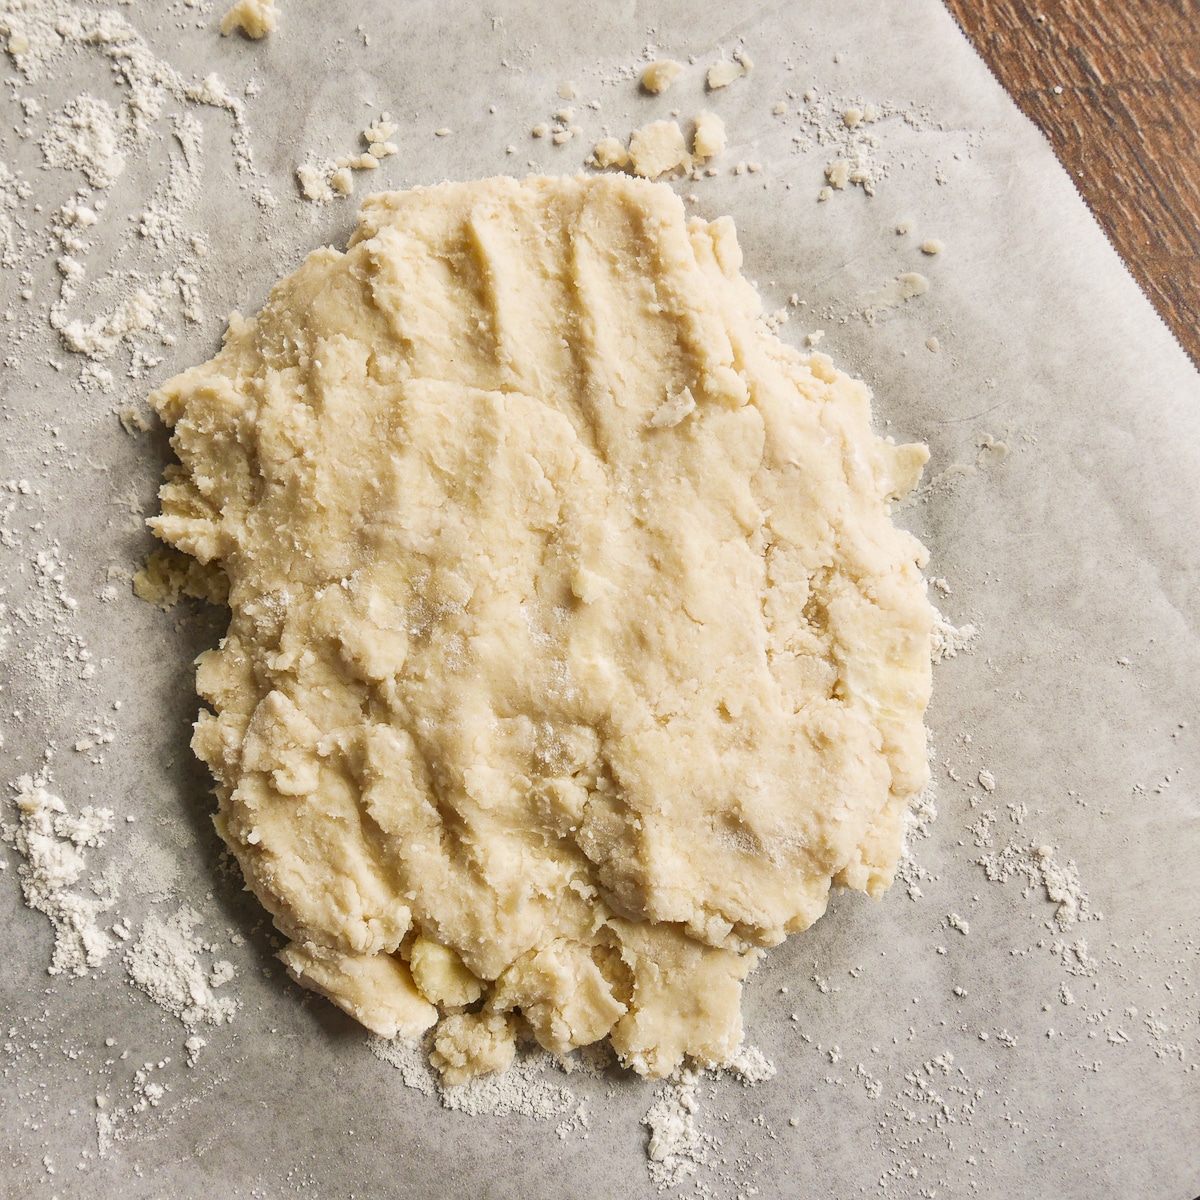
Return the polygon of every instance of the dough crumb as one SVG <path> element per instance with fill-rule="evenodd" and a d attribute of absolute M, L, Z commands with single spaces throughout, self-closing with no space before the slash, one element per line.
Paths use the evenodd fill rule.
<path fill-rule="evenodd" d="M 278 29 L 276 0 L 238 0 L 222 16 L 219 27 L 222 36 L 228 36 L 238 30 L 250 39 L 259 40 Z"/>
<path fill-rule="evenodd" d="M 699 178 L 701 173 L 696 166 L 722 153 L 726 144 L 725 126 L 721 119 L 713 113 L 702 111 L 696 115 L 692 154 L 688 152 L 682 132 L 677 122 L 665 120 L 654 122 L 633 132 L 627 150 L 617 138 L 605 137 L 595 144 L 589 164 L 599 168 L 619 168 L 651 180 L 675 170 L 691 172 L 691 178 Z"/>
<path fill-rule="evenodd" d="M 322 203 L 333 198 L 333 193 L 328 180 L 327 172 L 317 165 L 310 163 L 306 163 L 299 166 L 296 173 L 301 191 L 305 198 L 313 202 Z"/>
<path fill-rule="evenodd" d="M 652 180 L 680 167 L 687 168 L 692 163 L 678 122 L 662 120 L 647 125 L 637 130 L 632 134 L 629 147 L 630 166 L 634 174 Z"/>
<path fill-rule="evenodd" d="M 322 162 L 309 161 L 297 168 L 297 179 L 304 198 L 317 203 L 325 203 L 335 198 L 351 195 L 354 189 L 352 170 L 377 170 L 381 159 L 397 154 L 399 147 L 389 140 L 399 128 L 388 112 L 384 112 L 362 131 L 360 136 L 366 144 L 366 151 Z"/>
<path fill-rule="evenodd" d="M 707 111 L 700 111 L 695 118 L 695 129 L 693 137 L 693 153 L 696 159 L 703 161 L 721 155 L 726 149 L 727 141 L 724 121 L 717 115 Z"/>
<path fill-rule="evenodd" d="M 733 52 L 732 61 L 722 60 L 710 67 L 706 76 L 706 86 L 710 91 L 720 89 L 749 74 L 753 67 L 753 62 L 745 50 L 740 47 Z"/>
<path fill-rule="evenodd" d="M 828 165 L 825 171 L 826 178 L 830 186 L 837 190 L 844 190 L 850 181 L 850 163 L 842 159 L 838 159 Z"/>
<path fill-rule="evenodd" d="M 934 608 L 934 617 L 931 649 L 933 662 L 937 663 L 956 657 L 958 653 L 971 649 L 979 634 L 977 627 L 969 623 L 957 628 L 951 624 Z"/>
<path fill-rule="evenodd" d="M 641 77 L 641 87 L 648 93 L 657 95 L 666 91 L 674 81 L 683 71 L 683 65 L 673 60 L 656 60 L 648 65 L 644 70 Z"/>
<path fill-rule="evenodd" d="M 673 428 L 682 422 L 696 407 L 694 398 L 689 388 L 685 387 L 675 395 L 669 395 L 655 411 L 649 422 L 650 427 L 656 429 Z"/>
<path fill-rule="evenodd" d="M 617 138 L 607 137 L 597 142 L 593 150 L 592 158 L 595 165 L 601 168 L 608 168 L 613 167 L 622 169 L 630 164 L 630 156 L 628 151 Z"/>
<path fill-rule="evenodd" d="M 923 253 L 929 256 L 933 256 L 942 253 L 945 247 L 941 241 L 936 239 L 929 239 L 922 243 L 920 248 Z"/>

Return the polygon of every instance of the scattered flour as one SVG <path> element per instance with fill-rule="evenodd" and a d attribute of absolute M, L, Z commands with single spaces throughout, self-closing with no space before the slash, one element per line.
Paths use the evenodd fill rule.
<path fill-rule="evenodd" d="M 158 900 L 164 899 L 172 893 L 179 876 L 179 864 L 169 849 L 139 833 L 135 833 L 130 839 L 127 853 L 124 857 L 127 864 L 126 874 L 131 890 L 138 895 L 145 895 Z"/>
<path fill-rule="evenodd" d="M 543 1121 L 561 1115 L 577 1101 L 570 1089 L 548 1083 L 543 1077 L 550 1069 L 559 1069 L 559 1064 L 553 1056 L 539 1049 L 523 1052 L 503 1073 L 479 1076 L 459 1086 L 445 1088 L 429 1063 L 432 1039 L 386 1039 L 371 1034 L 367 1043 L 374 1054 L 400 1071 L 404 1085 L 428 1095 L 436 1094 L 445 1108 L 472 1116 L 487 1115 L 497 1116 L 518 1115 Z"/>
<path fill-rule="evenodd" d="M 757 1048 L 744 1045 L 726 1069 L 715 1070 L 684 1068 L 677 1070 L 663 1085 L 641 1121 L 650 1132 L 646 1148 L 649 1174 L 660 1191 L 676 1187 L 701 1167 L 713 1163 L 715 1156 L 715 1142 L 712 1136 L 702 1132 L 698 1125 L 701 1110 L 698 1094 L 700 1080 L 706 1076 L 718 1079 L 730 1074 L 748 1087 L 768 1081 L 776 1075 L 776 1069 Z"/>
<path fill-rule="evenodd" d="M 398 153 L 398 148 L 390 139 L 398 128 L 388 112 L 384 112 L 361 132 L 361 136 L 366 145 L 364 152 L 341 156 L 337 159 L 316 160 L 310 159 L 298 167 L 296 173 L 301 192 L 305 199 L 321 204 L 353 192 L 353 171 L 376 169 L 382 159 Z"/>
<path fill-rule="evenodd" d="M 549 1083 L 542 1077 L 546 1071 L 557 1066 L 554 1057 L 545 1052 L 538 1050 L 521 1055 L 504 1073 L 476 1077 L 461 1085 L 441 1089 L 441 1100 L 444 1107 L 470 1115 L 518 1115 L 546 1121 L 565 1112 L 575 1103 L 575 1096 L 569 1089 Z"/>
<path fill-rule="evenodd" d="M 0 266 L 11 268 L 22 260 L 21 242 L 13 216 L 23 202 L 32 193 L 29 184 L 10 170 L 6 163 L 0 161 Z"/>
<path fill-rule="evenodd" d="M 69 890 L 82 879 L 87 864 L 83 849 L 103 846 L 105 834 L 113 829 L 113 812 L 88 806 L 72 817 L 64 801 L 46 790 L 43 782 L 24 774 L 16 783 L 19 824 L 0 828 L 0 836 L 25 858 L 18 871 L 26 904 L 49 917 L 56 938 L 49 973 L 82 976 L 101 963 L 116 944 L 97 919 L 112 907 L 117 897 L 109 876 L 102 875 L 90 880 L 91 897 Z"/>
<path fill-rule="evenodd" d="M 49 131 L 39 140 L 46 165 L 53 168 L 81 170 L 94 188 L 110 188 L 125 169 L 125 156 L 121 149 L 123 123 L 119 114 L 107 103 L 84 93 L 69 102 L 53 119 Z"/>
<path fill-rule="evenodd" d="M 201 196 L 203 184 L 203 128 L 188 106 L 216 107 L 232 118 L 233 155 L 240 186 L 256 186 L 255 200 L 269 208 L 274 202 L 254 166 L 243 102 L 232 95 L 215 74 L 190 84 L 171 66 L 156 58 L 141 35 L 115 10 L 89 11 L 65 0 L 0 0 L 0 23 L 8 29 L 10 53 L 24 84 L 33 85 L 58 70 L 65 56 L 98 53 L 108 62 L 121 97 L 113 103 L 84 91 L 47 116 L 45 132 L 37 139 L 46 168 L 78 172 L 98 197 L 82 204 L 77 197 L 53 216 L 49 232 L 59 244 L 59 295 L 49 308 L 49 321 L 69 350 L 100 362 L 140 335 L 151 331 L 165 336 L 172 311 L 191 322 L 203 319 L 198 302 L 199 265 L 208 250 L 202 238 L 185 236 L 182 221 Z M 146 209 L 133 222 L 137 237 L 161 252 L 161 268 L 156 274 L 133 270 L 111 271 L 88 284 L 88 230 L 104 219 L 105 197 L 133 162 L 154 167 L 166 161 L 166 180 L 151 190 Z M 0 176 L 4 205 L 0 207 L 0 255 L 6 263 L 15 259 L 10 217 L 4 214 L 13 193 L 6 169 Z M 174 143 L 164 155 L 157 147 L 159 119 L 169 115 Z M 83 301 L 93 310 L 85 316 L 72 311 Z"/>
<path fill-rule="evenodd" d="M 726 1069 L 749 1087 L 771 1080 L 776 1074 L 776 1068 L 757 1047 L 743 1044 Z"/>
<path fill-rule="evenodd" d="M 371 1034 L 366 1041 L 373 1055 L 397 1069 L 401 1074 L 403 1084 L 428 1096 L 434 1095 L 439 1089 L 439 1077 L 428 1061 L 428 1051 L 427 1040 L 399 1038 L 387 1039 Z"/>
<path fill-rule="evenodd" d="M 650 1176 L 661 1192 L 680 1185 L 685 1178 L 710 1161 L 711 1140 L 700 1133 L 696 1121 L 700 1109 L 697 1094 L 700 1072 L 693 1070 L 681 1070 L 664 1084 L 641 1122 L 650 1132 L 646 1151 Z"/>
<path fill-rule="evenodd" d="M 578 1103 L 574 1111 L 559 1123 L 555 1131 L 557 1136 L 564 1140 L 573 1133 L 580 1133 L 585 1140 L 588 1136 L 588 1130 L 590 1126 L 590 1114 L 586 1097 Z"/>
<path fill-rule="evenodd" d="M 986 855 L 977 860 L 991 882 L 1004 882 L 1016 875 L 1026 880 L 1026 894 L 1043 887 L 1047 899 L 1058 905 L 1053 920 L 1058 929 L 1064 932 L 1078 922 L 1089 918 L 1089 902 L 1081 887 L 1078 869 L 1073 859 L 1060 864 L 1056 859 L 1053 848 L 1044 844 L 1011 842 L 993 854 Z"/>
<path fill-rule="evenodd" d="M 913 852 L 913 839 L 918 838 L 928 838 L 938 814 L 936 803 L 937 795 L 936 783 L 931 776 L 930 782 L 922 793 L 913 801 L 905 815 L 905 838 L 903 851 L 897 865 L 896 880 L 904 885 L 909 898 L 915 901 L 921 899 L 923 894 L 920 884 L 934 879 L 930 872 L 916 861 Z M 934 756 L 932 743 L 929 743 L 929 756 L 932 763 Z"/>
<path fill-rule="evenodd" d="M 922 129 L 928 124 L 924 113 L 911 107 L 902 107 L 890 102 L 870 103 L 824 95 L 814 86 L 802 93 L 802 106 L 794 112 L 801 122 L 801 131 L 791 137 L 796 149 L 802 152 L 819 149 L 828 157 L 824 172 L 826 182 L 818 194 L 818 201 L 828 201 L 838 192 L 858 186 L 869 196 L 873 196 L 878 185 L 890 172 L 890 160 L 884 155 L 881 131 L 890 120 L 900 120 L 913 129 Z M 772 112 L 781 117 L 789 117 L 788 104 L 777 104 Z"/>
<path fill-rule="evenodd" d="M 935 608 L 935 616 L 932 634 L 932 657 L 935 664 L 957 656 L 960 652 L 969 651 L 980 633 L 974 624 L 965 624 L 958 628 L 949 623 Z"/>
<path fill-rule="evenodd" d="M 599 1076 L 612 1059 L 606 1046 L 586 1047 L 561 1059 L 537 1048 L 524 1050 L 505 1072 L 477 1077 L 458 1087 L 444 1087 L 429 1062 L 432 1037 L 386 1039 L 371 1034 L 366 1041 L 374 1056 L 399 1070 L 403 1084 L 428 1096 L 436 1095 L 445 1108 L 473 1116 L 518 1115 L 544 1121 L 570 1112 L 555 1129 L 560 1139 L 588 1128 L 586 1100 L 578 1101 L 570 1089 L 548 1082 L 545 1076 L 552 1070 L 580 1070 L 591 1077 Z M 701 1133 L 696 1124 L 701 1111 L 697 1090 L 703 1077 L 718 1079 L 731 1076 L 749 1088 L 774 1078 L 777 1068 L 755 1047 L 744 1045 L 727 1067 L 719 1070 L 681 1068 L 663 1084 L 641 1123 L 651 1132 L 646 1148 L 649 1174 L 660 1190 L 674 1187 L 710 1160 L 712 1137 Z"/>
<path fill-rule="evenodd" d="M 163 924 L 154 914 L 148 917 L 137 940 L 125 955 L 125 965 L 130 980 L 157 1004 L 188 1026 L 204 1023 L 220 1025 L 232 1020 L 239 1002 L 231 997 L 217 997 L 214 990 L 232 979 L 234 968 L 227 962 L 216 962 L 207 974 L 201 965 L 199 956 L 206 946 L 193 931 L 203 920 L 195 910 L 185 906 Z"/>

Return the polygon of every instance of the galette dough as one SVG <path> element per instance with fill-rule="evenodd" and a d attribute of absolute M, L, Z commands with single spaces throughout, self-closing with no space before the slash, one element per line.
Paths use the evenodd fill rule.
<path fill-rule="evenodd" d="M 928 453 L 872 434 L 869 391 L 818 353 L 800 354 L 767 331 L 729 219 L 689 219 L 669 187 L 621 176 L 478 180 L 368 197 L 347 252 L 321 248 L 276 287 L 257 319 L 233 316 L 220 354 L 170 381 L 153 398 L 178 451 L 151 525 L 165 541 L 228 574 L 232 622 L 221 646 L 200 656 L 196 686 L 213 711 L 200 714 L 193 745 L 217 778 L 218 828 L 290 945 L 282 955 L 291 973 L 383 1036 L 414 1036 L 438 1022 L 432 1059 L 450 1084 L 507 1063 L 522 1021 L 556 1053 L 607 1037 L 623 1062 L 644 1075 L 662 1076 L 687 1057 L 709 1066 L 728 1062 L 741 1042 L 740 985 L 762 951 L 821 916 L 832 884 L 880 895 L 892 881 L 907 804 L 928 780 L 922 715 L 929 695 L 931 609 L 924 594 L 922 546 L 890 522 L 889 501 L 913 487 Z"/>

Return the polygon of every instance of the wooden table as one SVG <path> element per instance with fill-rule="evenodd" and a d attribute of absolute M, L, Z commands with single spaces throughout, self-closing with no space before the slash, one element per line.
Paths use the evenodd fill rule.
<path fill-rule="evenodd" d="M 1107 235 L 1193 362 L 1200 368 L 1200 0 L 944 0 L 949 9 L 1001 83 L 1046 136 Z"/>

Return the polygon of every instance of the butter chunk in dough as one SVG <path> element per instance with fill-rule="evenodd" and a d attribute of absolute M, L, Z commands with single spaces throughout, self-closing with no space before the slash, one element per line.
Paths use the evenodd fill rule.
<path fill-rule="evenodd" d="M 690 221 L 670 188 L 623 176 L 483 180 L 369 197 L 347 251 L 318 250 L 276 287 L 257 318 L 233 317 L 220 354 L 167 383 L 153 398 L 178 451 L 152 525 L 166 542 L 227 574 L 232 621 L 221 646 L 200 658 L 197 689 L 208 704 L 192 743 L 217 780 L 218 828 L 291 945 L 283 954 L 292 972 L 374 1029 L 417 1030 L 440 1016 L 432 1059 L 452 1084 L 510 1061 L 519 1013 L 542 1044 L 557 1052 L 609 1036 L 623 1062 L 645 1075 L 664 1075 L 684 1059 L 728 1063 L 741 1040 L 740 985 L 762 951 L 821 916 L 833 885 L 880 895 L 893 880 L 907 804 L 928 780 L 922 715 L 929 695 L 932 611 L 924 595 L 922 546 L 891 523 L 888 502 L 913 487 L 927 453 L 872 434 L 869 391 L 818 353 L 800 354 L 767 331 L 729 219 Z"/>

